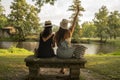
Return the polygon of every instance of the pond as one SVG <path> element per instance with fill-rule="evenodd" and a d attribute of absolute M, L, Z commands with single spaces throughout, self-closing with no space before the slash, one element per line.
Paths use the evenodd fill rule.
<path fill-rule="evenodd" d="M 114 45 L 112 44 L 102 44 L 98 43 L 95 43 L 91 44 L 80 44 L 83 45 L 88 48 L 85 53 L 88 54 L 92 54 L 105 53 L 109 53 L 114 51 L 118 48 Z"/>
<path fill-rule="evenodd" d="M 93 43 L 91 44 L 81 44 L 79 45 L 83 45 L 88 48 L 85 53 L 87 54 L 91 54 L 104 53 L 108 53 L 112 52 L 118 48 L 111 44 L 101 44 L 97 43 Z M 21 48 L 24 48 L 30 51 L 34 51 L 35 48 L 37 48 L 39 43 L 37 42 L 0 42 L 0 48 L 8 49 L 8 48 L 13 46 Z M 54 49 L 56 49 L 55 47 Z"/>

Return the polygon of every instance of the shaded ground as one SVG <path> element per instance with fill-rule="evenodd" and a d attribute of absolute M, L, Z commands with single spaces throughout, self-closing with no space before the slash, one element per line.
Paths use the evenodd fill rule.
<path fill-rule="evenodd" d="M 86 69 L 81 69 L 81 75 L 82 79 L 80 80 L 111 80 L 109 79 L 103 75 L 100 75 L 96 73 Z M 55 75 L 64 76 L 70 75 L 69 74 L 69 69 L 66 69 L 66 73 L 64 74 L 62 74 L 58 71 L 60 71 L 60 69 L 48 68 L 42 68 L 41 70 L 41 74 L 44 75 L 53 75 L 52 77 L 47 77 L 50 78 L 47 80 L 66 80 L 68 79 L 57 78 L 53 77 Z M 25 78 L 22 78 L 18 77 L 20 78 L 15 80 L 22 80 Z M 24 75 L 24 77 L 25 77 L 25 76 Z"/>
<path fill-rule="evenodd" d="M 101 75 L 92 71 L 86 69 L 82 69 L 81 72 L 81 76 L 86 80 L 110 80 L 110 79 L 103 75 Z"/>

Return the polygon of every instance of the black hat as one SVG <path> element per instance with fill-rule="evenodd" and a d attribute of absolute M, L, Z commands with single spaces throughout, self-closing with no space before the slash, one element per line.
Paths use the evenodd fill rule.
<path fill-rule="evenodd" d="M 51 27 L 52 25 L 51 21 L 49 20 L 50 21 L 45 21 L 45 27 Z"/>

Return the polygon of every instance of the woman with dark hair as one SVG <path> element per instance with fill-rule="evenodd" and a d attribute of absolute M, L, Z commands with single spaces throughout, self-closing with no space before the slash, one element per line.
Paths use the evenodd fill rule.
<path fill-rule="evenodd" d="M 54 43 L 53 39 L 54 35 L 52 32 L 52 26 L 51 21 L 45 21 L 45 25 L 44 30 L 40 33 L 39 46 L 37 50 L 37 55 L 35 55 L 39 58 L 45 58 L 54 57 L 55 56 L 53 48 L 54 47 Z"/>

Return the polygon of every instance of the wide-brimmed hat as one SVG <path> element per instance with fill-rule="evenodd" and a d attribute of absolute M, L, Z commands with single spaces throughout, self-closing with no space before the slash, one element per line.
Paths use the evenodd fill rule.
<path fill-rule="evenodd" d="M 46 21 L 45 22 L 45 27 L 52 27 L 52 24 L 50 20 Z"/>
<path fill-rule="evenodd" d="M 68 20 L 66 19 L 62 19 L 62 21 L 60 23 L 60 27 L 63 29 L 68 29 Z"/>

